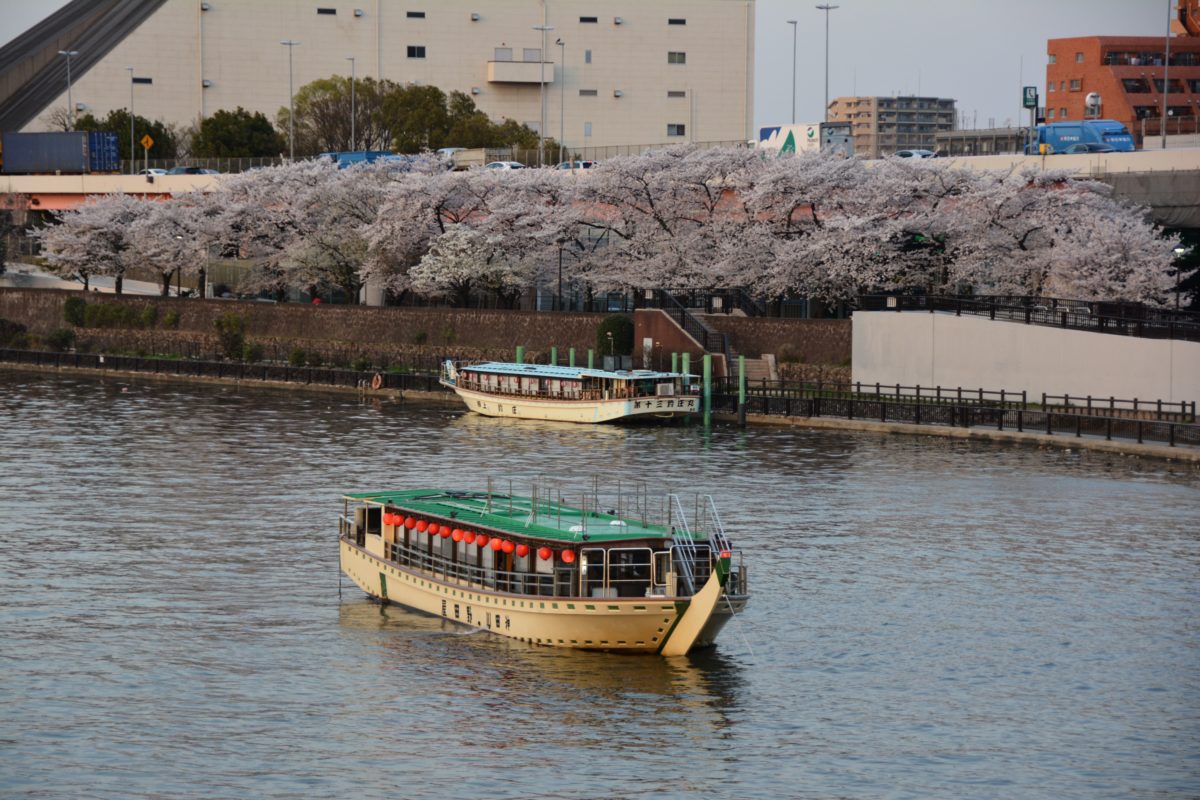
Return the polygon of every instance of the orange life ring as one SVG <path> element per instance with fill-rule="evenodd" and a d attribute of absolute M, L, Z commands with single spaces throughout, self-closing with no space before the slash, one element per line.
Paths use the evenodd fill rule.
<path fill-rule="evenodd" d="M 371 388 L 374 390 L 379 390 L 382 386 L 383 380 L 381 374 L 377 373 L 372 377 L 371 383 Z"/>

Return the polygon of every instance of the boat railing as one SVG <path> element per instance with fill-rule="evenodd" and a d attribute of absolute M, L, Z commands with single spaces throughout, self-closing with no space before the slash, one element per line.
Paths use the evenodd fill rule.
<path fill-rule="evenodd" d="M 572 596 L 575 569 L 556 567 L 554 573 L 537 573 L 499 570 L 454 561 L 402 543 L 388 543 L 388 558 L 398 564 L 429 573 L 449 581 L 464 582 L 484 589 L 513 594 L 567 597 Z"/>
<path fill-rule="evenodd" d="M 687 591 L 679 594 L 694 595 L 700 583 L 698 574 L 699 560 L 698 548 L 690 530 L 678 495 L 671 493 L 668 497 L 668 523 L 672 532 L 672 564 L 680 582 Z M 685 536 L 678 535 L 681 530 Z"/>

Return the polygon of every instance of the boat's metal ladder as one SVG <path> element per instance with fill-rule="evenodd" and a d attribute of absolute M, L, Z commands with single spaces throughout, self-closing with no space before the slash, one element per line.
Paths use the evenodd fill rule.
<path fill-rule="evenodd" d="M 680 575 L 685 581 L 693 594 L 696 590 L 694 586 L 695 564 L 698 553 L 677 495 L 669 495 L 672 521 L 677 517 L 681 524 L 675 529 L 681 529 L 686 536 L 686 540 L 677 534 L 673 538 L 673 543 L 680 556 L 676 565 Z M 706 531 L 715 556 L 719 556 L 723 553 L 732 553 L 732 544 L 725 531 L 712 495 L 704 495 L 697 498 L 696 525 L 698 531 Z M 722 596 L 734 621 L 741 622 L 727 591 L 723 591 Z M 749 653 L 753 656 L 753 651 L 745 635 L 739 627 L 738 631 Z"/>
<path fill-rule="evenodd" d="M 688 596 L 695 594 L 698 587 L 695 586 L 696 563 L 698 558 L 698 552 L 678 495 L 669 494 L 668 521 L 672 535 L 673 554 L 672 566 Z"/>

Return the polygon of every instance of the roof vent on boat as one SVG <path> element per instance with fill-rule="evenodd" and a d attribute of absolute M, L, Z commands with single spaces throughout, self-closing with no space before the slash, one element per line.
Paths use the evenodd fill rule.
<path fill-rule="evenodd" d="M 578 533 L 584 530 L 583 525 L 573 525 L 569 528 L 569 532 L 574 533 Z"/>
<path fill-rule="evenodd" d="M 609 525 L 614 526 L 627 527 L 627 523 L 622 520 L 617 519 L 610 521 Z"/>

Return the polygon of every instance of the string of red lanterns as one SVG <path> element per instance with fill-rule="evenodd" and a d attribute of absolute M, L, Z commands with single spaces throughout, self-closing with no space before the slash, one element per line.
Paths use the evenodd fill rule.
<path fill-rule="evenodd" d="M 381 514 L 384 525 L 403 527 L 410 530 L 415 529 L 432 537 L 451 538 L 455 543 L 464 542 L 469 545 L 474 544 L 481 548 L 490 547 L 494 552 L 515 553 L 518 557 L 525 558 L 532 550 L 527 544 L 519 544 L 482 533 L 478 533 L 422 520 L 417 520 L 410 516 L 406 517 L 402 514 L 385 511 Z M 535 551 L 540 560 L 551 560 L 555 554 L 551 547 L 542 546 Z M 558 554 L 563 563 L 569 564 L 574 563 L 576 556 L 574 550 L 564 549 Z"/>

